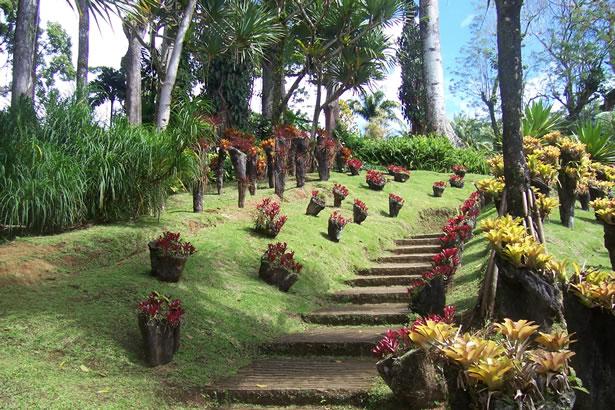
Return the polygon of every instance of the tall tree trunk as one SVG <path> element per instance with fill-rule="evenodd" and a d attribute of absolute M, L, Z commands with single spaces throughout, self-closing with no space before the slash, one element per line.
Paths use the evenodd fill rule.
<path fill-rule="evenodd" d="M 11 89 L 12 93 L 12 105 L 14 105 L 23 97 L 30 98 L 33 94 L 34 82 L 35 80 L 33 75 L 36 45 L 36 36 L 38 23 L 40 0 L 19 0 L 17 14 L 17 18 L 15 30 L 12 75 L 12 85 Z"/>
<path fill-rule="evenodd" d="M 325 125 L 325 130 L 327 131 L 327 135 L 331 137 L 337 125 L 339 118 L 340 112 L 339 99 L 335 99 L 330 103 L 325 105 L 324 109 Z M 327 87 L 327 101 L 333 93 L 332 87 Z"/>
<path fill-rule="evenodd" d="M 495 112 L 495 105 L 493 101 L 486 101 L 485 103 L 488 109 L 490 120 L 491 127 L 493 132 L 496 139 L 497 140 L 499 140 L 500 136 L 500 132 Z"/>
<path fill-rule="evenodd" d="M 444 98 L 444 79 L 440 43 L 439 16 L 439 0 L 420 0 L 420 6 L 419 10 L 420 20 L 420 29 L 423 51 L 423 68 L 427 99 L 426 103 L 427 131 L 432 132 L 446 136 L 454 146 L 461 147 L 461 142 L 454 131 L 446 117 Z"/>
<path fill-rule="evenodd" d="M 126 110 L 129 124 L 140 125 L 142 122 L 142 88 L 141 65 L 141 60 L 142 46 L 137 36 L 143 37 L 145 34 L 145 29 L 141 27 L 124 24 L 123 29 L 128 41 L 128 50 L 122 61 L 122 65 L 126 73 Z"/>
<path fill-rule="evenodd" d="M 285 42 L 284 38 L 271 49 L 271 119 L 273 124 L 276 125 L 281 122 L 286 108 L 282 103 L 282 101 L 286 93 L 285 86 L 284 52 Z"/>
<path fill-rule="evenodd" d="M 264 59 L 262 63 L 262 81 L 261 104 L 261 112 L 264 118 L 271 120 L 273 115 L 273 65 L 271 60 Z"/>
<path fill-rule="evenodd" d="M 504 170 L 506 186 L 508 214 L 521 217 L 525 216 L 523 201 L 524 193 L 529 187 L 529 175 L 523 151 L 523 142 L 521 132 L 522 98 L 523 80 L 521 50 L 521 36 L 520 13 L 523 0 L 496 0 L 497 20 L 498 68 L 498 74 L 500 81 L 500 91 L 502 106 Z"/>
<path fill-rule="evenodd" d="M 176 35 L 172 52 L 167 65 L 164 81 L 161 88 L 156 121 L 158 130 L 165 129 L 168 124 L 170 117 L 172 92 L 175 84 L 184 42 L 186 35 L 192 20 L 197 0 L 189 0 L 183 12 L 182 18 Z"/>
<path fill-rule="evenodd" d="M 234 168 L 238 186 L 238 208 L 244 208 L 245 204 L 246 189 L 248 185 L 248 180 L 246 168 L 247 164 L 247 158 L 246 154 L 242 152 L 235 148 L 231 148 L 229 151 L 231 160 Z"/>
<path fill-rule="evenodd" d="M 77 0 L 79 14 L 78 37 L 78 50 L 77 61 L 76 80 L 77 94 L 79 98 L 85 97 L 88 80 L 89 58 L 89 33 L 90 29 L 89 18 L 89 0 Z"/>

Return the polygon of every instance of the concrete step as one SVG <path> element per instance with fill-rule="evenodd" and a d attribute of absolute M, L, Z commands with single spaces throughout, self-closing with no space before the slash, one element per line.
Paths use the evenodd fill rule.
<path fill-rule="evenodd" d="M 242 369 L 234 376 L 205 387 L 203 393 L 210 398 L 223 402 L 235 401 L 263 405 L 309 405 L 326 403 L 331 404 L 362 404 L 378 377 L 374 359 L 358 358 L 345 359 L 337 358 L 278 358 L 274 357 L 255 361 L 247 367 Z"/>
<path fill-rule="evenodd" d="M 348 304 L 329 307 L 318 310 L 314 312 L 303 315 L 304 322 L 315 323 L 329 325 L 344 325 L 348 326 L 371 325 L 404 324 L 408 322 L 408 315 L 410 311 L 407 303 L 383 303 L 379 304 Z"/>
<path fill-rule="evenodd" d="M 361 270 L 357 272 L 357 275 L 362 276 L 367 276 L 390 275 L 394 276 L 407 275 L 420 275 L 426 271 L 430 270 L 432 267 L 431 263 L 422 262 L 420 263 L 386 263 L 374 265 L 373 267 Z"/>
<path fill-rule="evenodd" d="M 417 234 L 412 236 L 412 238 L 416 239 L 435 238 L 439 238 L 443 235 L 442 232 L 431 232 L 433 233 Z"/>
<path fill-rule="evenodd" d="M 433 257 L 437 253 L 435 252 L 433 253 L 426 253 L 404 254 L 395 254 L 382 256 L 377 259 L 377 263 L 410 263 L 431 262 Z"/>
<path fill-rule="evenodd" d="M 285 335 L 264 346 L 265 352 L 276 354 L 297 356 L 301 355 L 356 356 L 372 356 L 371 350 L 386 332 L 387 328 L 379 327 L 321 327 L 312 329 L 299 333 Z"/>
<path fill-rule="evenodd" d="M 339 291 L 330 295 L 331 298 L 336 302 L 343 303 L 366 304 L 391 303 L 396 302 L 404 302 L 409 303 L 410 299 L 407 288 L 407 286 L 375 286 L 373 287 L 356 287 Z"/>
<path fill-rule="evenodd" d="M 438 253 L 442 250 L 440 244 L 434 245 L 424 244 L 422 245 L 414 245 L 398 246 L 390 250 L 391 253 L 398 254 L 408 255 L 415 254 L 433 254 Z"/>
<path fill-rule="evenodd" d="M 440 245 L 440 242 L 438 237 L 435 237 L 431 238 L 414 238 L 400 239 L 395 241 L 396 245 L 406 246 L 407 245 Z"/>
<path fill-rule="evenodd" d="M 388 286 L 408 286 L 414 278 L 415 279 L 420 278 L 420 275 L 404 275 L 392 276 L 376 275 L 374 276 L 360 276 L 345 282 L 347 284 L 354 287 Z"/>

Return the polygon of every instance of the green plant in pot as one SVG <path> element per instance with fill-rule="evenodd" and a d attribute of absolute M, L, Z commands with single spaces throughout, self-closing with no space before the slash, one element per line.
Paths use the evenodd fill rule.
<path fill-rule="evenodd" d="M 332 191 L 334 196 L 334 207 L 340 208 L 342 204 L 342 201 L 348 196 L 349 192 L 347 188 L 343 185 L 336 183 L 333 187 Z"/>
<path fill-rule="evenodd" d="M 279 242 L 275 244 L 269 244 L 266 252 L 262 255 L 259 273 L 259 277 L 269 284 L 276 286 L 283 292 L 287 292 L 290 288 L 298 279 L 298 275 L 302 269 L 302 265 L 296 262 L 294 258 L 294 252 L 289 251 L 286 243 Z"/>
<path fill-rule="evenodd" d="M 334 211 L 330 216 L 328 223 L 328 238 L 335 242 L 339 242 L 341 235 L 342 231 L 346 225 L 350 221 L 344 217 L 337 211 Z"/>
<path fill-rule="evenodd" d="M 158 277 L 161 281 L 174 282 L 179 281 L 187 260 L 196 250 L 190 242 L 186 242 L 181 239 L 180 234 L 166 231 L 155 240 L 149 242 L 151 269 L 152 275 Z"/>
<path fill-rule="evenodd" d="M 370 189 L 379 191 L 383 189 L 387 181 L 385 177 L 381 172 L 374 170 L 367 170 L 366 181 Z"/>
<path fill-rule="evenodd" d="M 306 211 L 306 215 L 316 216 L 325 208 L 326 204 L 326 195 L 322 192 L 317 190 L 313 190 L 311 194 L 310 202 L 308 204 Z"/>
<path fill-rule="evenodd" d="M 172 300 L 168 297 L 157 292 L 152 292 L 147 298 L 139 303 L 137 307 L 138 313 L 138 323 L 144 344 L 147 362 L 152 366 L 156 366 L 169 363 L 179 348 L 180 344 L 180 330 L 181 322 L 184 312 L 179 299 Z"/>
<path fill-rule="evenodd" d="M 364 202 L 358 199 L 355 199 L 353 205 L 353 219 L 355 223 L 360 224 L 367 218 L 368 214 L 368 208 Z"/>
<path fill-rule="evenodd" d="M 396 217 L 400 214 L 399 213 L 405 202 L 405 200 L 400 196 L 390 192 L 389 197 L 389 216 L 392 217 Z"/>
<path fill-rule="evenodd" d="M 443 194 L 446 187 L 446 182 L 444 181 L 438 181 L 433 183 L 432 187 L 433 191 L 433 196 L 436 197 L 442 197 Z"/>

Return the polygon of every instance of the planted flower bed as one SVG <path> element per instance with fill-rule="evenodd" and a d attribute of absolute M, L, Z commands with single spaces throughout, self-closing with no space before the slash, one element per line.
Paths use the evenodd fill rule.
<path fill-rule="evenodd" d="M 280 214 L 281 209 L 279 204 L 269 198 L 264 198 L 258 205 L 257 203 L 255 218 L 255 230 L 269 237 L 275 238 L 279 233 L 287 220 L 287 216 Z"/>
<path fill-rule="evenodd" d="M 339 242 L 341 235 L 342 231 L 346 225 L 349 221 L 348 219 L 342 216 L 339 212 L 335 211 L 330 216 L 328 223 L 328 238 L 335 242 Z"/>
<path fill-rule="evenodd" d="M 342 202 L 348 195 L 348 189 L 343 185 L 336 183 L 333 187 L 332 191 L 334 196 L 334 207 L 341 207 L 342 203 Z"/>
<path fill-rule="evenodd" d="M 160 294 L 157 292 L 152 292 L 149 297 L 138 304 L 138 324 L 141 332 L 145 350 L 147 362 L 152 366 L 156 366 L 168 363 L 172 360 L 180 345 L 180 328 L 181 322 L 184 312 L 179 299 L 172 300 L 168 297 Z"/>
<path fill-rule="evenodd" d="M 368 208 L 363 201 L 359 200 L 360 199 L 355 199 L 353 205 L 353 219 L 355 223 L 360 224 L 364 221 L 365 221 L 368 215 Z"/>
<path fill-rule="evenodd" d="M 150 253 L 151 271 L 152 275 L 158 277 L 160 281 L 176 282 L 180 279 L 188 257 L 197 251 L 190 242 L 186 242 L 181 239 L 180 234 L 166 231 L 155 240 L 149 242 L 148 246 Z"/>
<path fill-rule="evenodd" d="M 432 187 L 433 191 L 433 196 L 436 197 L 442 197 L 446 187 L 446 182 L 442 181 L 438 181 L 433 183 Z"/>
<path fill-rule="evenodd" d="M 288 250 L 286 243 L 279 242 L 275 244 L 269 244 L 267 250 L 261 258 L 261 262 L 259 272 L 259 277 L 269 284 L 276 286 L 283 292 L 287 292 L 298 279 L 298 275 L 302 269 L 302 265 L 296 262 L 294 258 L 294 252 Z"/>
<path fill-rule="evenodd" d="M 402 197 L 392 193 L 390 194 L 389 195 L 389 216 L 392 217 L 397 217 L 399 213 L 405 202 L 405 201 Z"/>
<path fill-rule="evenodd" d="M 362 168 L 363 164 L 361 160 L 354 158 L 351 159 L 347 161 L 347 166 L 350 172 L 353 176 L 359 175 L 360 171 Z"/>
<path fill-rule="evenodd" d="M 378 191 L 383 190 L 384 186 L 385 186 L 387 181 L 385 177 L 381 172 L 374 170 L 367 170 L 366 181 L 370 189 Z"/>
<path fill-rule="evenodd" d="M 403 167 L 394 165 L 389 165 L 387 169 L 390 175 L 394 177 L 394 181 L 399 182 L 405 182 L 409 179 L 410 175 L 410 171 Z"/>
<path fill-rule="evenodd" d="M 310 201 L 306 210 L 306 215 L 316 216 L 325 208 L 326 204 L 326 199 L 325 194 L 317 190 L 312 190 Z"/>

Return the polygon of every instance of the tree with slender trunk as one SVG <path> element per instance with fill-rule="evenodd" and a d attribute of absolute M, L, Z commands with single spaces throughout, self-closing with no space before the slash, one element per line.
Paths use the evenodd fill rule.
<path fill-rule="evenodd" d="M 171 110 L 171 101 L 172 93 L 177 77 L 178 70 L 183 47 L 186 35 L 190 26 L 196 6 L 197 0 L 188 0 L 182 14 L 181 20 L 177 31 L 164 78 L 160 91 L 157 113 L 156 124 L 159 130 L 165 129 L 169 122 Z"/>
<path fill-rule="evenodd" d="M 449 139 L 454 146 L 461 147 L 461 142 L 454 131 L 446 116 L 444 100 L 444 78 L 440 45 L 439 14 L 439 0 L 420 0 L 419 8 L 420 24 L 420 30 L 423 49 L 423 66 L 424 80 L 426 84 L 426 115 L 427 131 L 444 135 Z"/>
<path fill-rule="evenodd" d="M 142 122 L 142 87 L 141 64 L 142 53 L 143 47 L 139 40 L 139 36 L 142 37 L 145 35 L 145 28 L 139 24 L 127 24 L 127 21 L 123 25 L 123 29 L 128 41 L 128 49 L 126 54 L 122 60 L 122 66 L 126 75 L 126 112 L 129 124 L 140 125 Z"/>
<path fill-rule="evenodd" d="M 12 105 L 15 106 L 18 101 L 24 97 L 28 98 L 32 98 L 35 81 L 33 74 L 36 50 L 36 40 L 38 27 L 40 0 L 19 0 L 17 12 L 17 18 L 15 30 L 14 41 L 15 48 L 13 56 L 12 79 Z"/>
<path fill-rule="evenodd" d="M 523 0 L 496 0 L 497 20 L 498 73 L 500 81 L 500 93 L 502 105 L 502 130 L 507 212 L 514 216 L 525 216 L 527 204 L 524 205 L 524 196 L 530 186 L 530 180 L 523 149 L 523 139 L 521 133 L 523 74 L 521 51 L 521 23 L 520 16 Z"/>
<path fill-rule="evenodd" d="M 89 0 L 77 0 L 79 16 L 78 33 L 78 52 L 77 59 L 76 82 L 77 96 L 82 97 L 86 95 L 85 91 L 88 81 L 89 59 L 89 35 L 90 31 Z"/>

